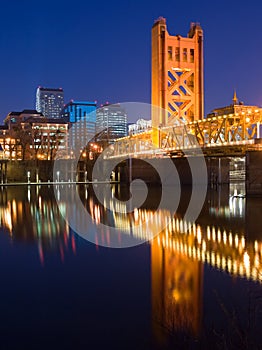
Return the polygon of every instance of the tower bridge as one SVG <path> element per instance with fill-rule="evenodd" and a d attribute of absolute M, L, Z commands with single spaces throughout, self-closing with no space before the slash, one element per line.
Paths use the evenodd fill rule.
<path fill-rule="evenodd" d="M 152 53 L 151 114 L 152 128 L 141 133 L 131 135 L 117 140 L 103 155 L 107 159 L 118 158 L 120 162 L 123 157 L 128 159 L 135 158 L 174 158 L 178 159 L 192 156 L 205 155 L 208 167 L 209 179 L 214 178 L 221 183 L 229 182 L 230 157 L 242 157 L 246 159 L 247 188 L 248 194 L 262 194 L 262 168 L 258 166 L 262 160 L 262 143 L 261 134 L 262 108 L 255 106 L 247 106 L 238 101 L 235 91 L 232 104 L 226 107 L 216 109 L 204 118 L 203 57 L 203 31 L 199 23 L 191 23 L 187 38 L 180 35 L 173 36 L 168 33 L 165 18 L 159 18 L 154 24 L 152 30 Z M 137 166 L 137 172 L 144 172 L 144 168 Z M 131 166 L 134 168 L 134 161 Z M 126 173 L 130 173 L 129 169 Z"/>
<path fill-rule="evenodd" d="M 165 19 L 161 17 L 154 24 L 152 30 L 152 52 L 151 113 L 152 128 L 142 133 L 132 135 L 116 140 L 115 144 L 109 157 L 116 157 L 124 155 L 131 155 L 143 157 L 153 157 L 159 155 L 184 156 L 184 151 L 200 147 L 205 155 L 215 156 L 228 155 L 244 156 L 247 150 L 260 150 L 260 127 L 262 119 L 262 108 L 255 106 L 247 106 L 238 101 L 235 91 L 232 105 L 216 109 L 204 119 L 204 100 L 203 77 L 204 68 L 203 57 L 203 31 L 199 23 L 191 23 L 187 38 L 180 35 L 173 36 L 168 33 Z"/>

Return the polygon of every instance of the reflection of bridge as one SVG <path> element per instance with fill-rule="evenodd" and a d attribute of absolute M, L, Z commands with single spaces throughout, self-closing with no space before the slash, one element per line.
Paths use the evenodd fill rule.
<path fill-rule="evenodd" d="M 220 269 L 233 275 L 242 276 L 262 283 L 262 241 L 247 241 L 244 234 L 229 228 L 225 229 L 216 225 L 191 223 L 177 216 L 166 209 L 160 208 L 156 211 L 147 209 L 139 208 L 128 214 L 128 211 L 124 202 L 117 204 L 122 208 L 116 207 L 114 200 L 110 200 L 106 205 L 112 213 L 114 227 L 119 228 L 123 234 L 129 235 L 132 232 L 133 237 L 143 241 L 152 239 L 157 236 L 156 241 L 158 245 L 162 247 L 197 261 L 205 263 Z M 90 210 L 96 223 L 100 223 L 103 217 L 103 208 L 99 205 L 93 203 L 94 209 Z M 163 231 L 163 227 L 166 227 Z"/>

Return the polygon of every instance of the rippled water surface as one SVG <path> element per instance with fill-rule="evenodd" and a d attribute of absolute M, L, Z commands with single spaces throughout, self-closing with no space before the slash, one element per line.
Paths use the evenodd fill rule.
<path fill-rule="evenodd" d="M 196 222 L 192 224 L 183 218 L 191 192 L 185 188 L 182 192 L 182 199 L 175 213 L 164 207 L 158 208 L 160 191 L 156 188 L 151 188 L 145 204 L 129 213 L 122 210 L 119 214 L 110 199 L 107 204 L 98 202 L 91 187 L 78 187 L 82 202 L 93 221 L 86 226 L 87 233 L 96 237 L 96 244 L 88 242 L 71 229 L 66 220 L 68 203 L 62 201 L 57 204 L 52 187 L 21 186 L 2 188 L 0 195 L 0 217 L 1 221 L 0 240 L 0 339 L 1 349 L 217 349 L 260 349 L 262 342 L 262 234 L 261 230 L 262 198 L 245 198 L 243 184 L 234 184 L 225 187 L 209 190 L 204 207 Z M 109 248 L 112 238 L 106 226 L 117 227 L 122 233 L 118 239 L 131 234 L 138 245 L 132 248 L 118 249 Z M 127 188 L 112 188 L 112 193 L 122 200 L 128 198 Z M 155 232 L 160 228 L 165 221 L 169 224 L 160 232 Z M 59 191 L 68 191 L 67 187 L 60 185 Z M 149 225 L 140 225 L 152 217 Z M 150 241 L 140 244 L 144 240 L 154 236 Z"/>

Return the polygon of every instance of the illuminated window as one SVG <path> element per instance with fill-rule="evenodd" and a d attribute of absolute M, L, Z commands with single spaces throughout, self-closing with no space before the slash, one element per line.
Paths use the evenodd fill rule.
<path fill-rule="evenodd" d="M 193 63 L 194 63 L 194 49 L 190 49 L 190 62 Z"/>
<path fill-rule="evenodd" d="M 187 62 L 187 48 L 183 48 L 183 62 Z"/>
<path fill-rule="evenodd" d="M 168 46 L 168 59 L 171 60 L 172 60 L 172 46 Z"/>
<path fill-rule="evenodd" d="M 180 62 L 180 49 L 181 48 L 177 47 L 175 49 L 175 60 L 178 62 Z"/>

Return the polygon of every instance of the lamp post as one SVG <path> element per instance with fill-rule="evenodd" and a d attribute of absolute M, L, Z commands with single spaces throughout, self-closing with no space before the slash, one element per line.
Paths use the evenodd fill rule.
<path fill-rule="evenodd" d="M 59 179 L 60 171 L 57 171 L 57 182 L 59 182 Z"/>
<path fill-rule="evenodd" d="M 30 174 L 31 176 L 30 171 L 27 172 L 27 178 L 29 184 L 30 182 Z"/>

